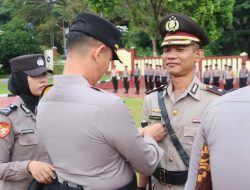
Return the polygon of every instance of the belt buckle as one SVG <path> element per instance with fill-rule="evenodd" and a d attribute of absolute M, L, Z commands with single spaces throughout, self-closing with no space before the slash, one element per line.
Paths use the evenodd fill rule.
<path fill-rule="evenodd" d="M 162 168 L 158 168 L 159 174 L 159 182 L 163 185 L 165 185 L 167 183 L 166 180 L 166 175 L 167 171 L 166 170 Z"/>

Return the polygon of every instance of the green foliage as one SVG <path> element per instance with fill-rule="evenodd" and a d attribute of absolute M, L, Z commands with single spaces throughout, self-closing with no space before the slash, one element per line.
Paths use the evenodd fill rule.
<path fill-rule="evenodd" d="M 24 20 L 17 18 L 15 18 L 9 22 L 1 27 L 2 33 L 1 32 L 0 43 L 0 63 L 3 64 L 3 70 L 9 70 L 9 66 L 8 62 L 11 58 L 24 54 L 32 53 L 36 53 L 40 52 L 40 49 L 37 42 L 34 38 L 33 34 L 34 30 L 27 28 L 27 24 Z"/>
<path fill-rule="evenodd" d="M 143 102 L 143 99 L 139 98 L 123 98 L 130 111 L 134 121 L 137 128 L 141 126 L 140 124 L 141 122 L 141 114 Z"/>

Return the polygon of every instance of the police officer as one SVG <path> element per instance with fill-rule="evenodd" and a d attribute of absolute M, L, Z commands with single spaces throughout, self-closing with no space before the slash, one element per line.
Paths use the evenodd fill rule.
<path fill-rule="evenodd" d="M 138 64 L 135 64 L 134 75 L 134 83 L 136 88 L 136 92 L 134 93 L 139 94 L 140 92 L 140 79 L 141 71 L 139 67 L 138 69 Z"/>
<path fill-rule="evenodd" d="M 208 37 L 196 22 L 187 16 L 182 14 L 170 14 L 162 19 L 159 26 L 159 30 L 164 39 L 162 43 L 163 51 L 162 60 L 168 71 L 171 76 L 170 82 L 168 86 L 158 88 L 150 92 L 144 99 L 142 114 L 142 119 L 147 121 L 151 124 L 158 123 L 165 123 L 167 130 L 167 136 L 159 144 L 164 150 L 164 155 L 153 175 L 153 185 L 155 190 L 182 190 L 186 181 L 190 154 L 194 136 L 198 127 L 201 122 L 201 116 L 207 105 L 213 100 L 218 97 L 220 90 L 215 87 L 202 84 L 198 78 L 194 75 L 195 63 L 199 62 L 203 57 L 203 53 L 202 46 L 208 44 Z M 141 179 L 139 185 L 139 189 L 145 189 L 146 185 L 146 178 Z M 165 108 L 167 113 L 164 112 Z"/>
<path fill-rule="evenodd" d="M 123 92 L 127 94 L 129 91 L 129 86 L 130 76 L 127 65 L 125 65 L 122 75 L 123 84 L 125 91 Z"/>
<path fill-rule="evenodd" d="M 111 60 L 118 60 L 117 49 L 121 34 L 119 30 L 112 24 L 103 18 L 91 13 L 84 12 L 78 15 L 70 28 L 67 41 L 68 53 L 63 73 L 63 75 L 58 76 L 54 76 L 54 85 L 41 100 L 38 107 L 37 125 L 41 136 L 52 159 L 57 175 L 59 189 L 83 189 L 87 190 L 92 189 L 124 189 L 132 190 L 136 189 L 136 183 L 134 169 L 145 174 L 149 174 L 153 172 L 163 154 L 163 150 L 159 147 L 154 139 L 161 140 L 166 133 L 163 127 L 159 124 L 141 129 L 139 133 L 135 126 L 130 114 L 122 99 L 114 95 L 100 89 L 94 87 L 103 74 L 107 71 Z"/>
<path fill-rule="evenodd" d="M 242 62 L 240 71 L 239 72 L 239 84 L 240 88 L 247 86 L 248 71 L 248 69 L 246 67 L 246 63 L 244 62 Z"/>
<path fill-rule="evenodd" d="M 160 83 L 160 72 L 159 65 L 156 65 L 156 67 L 154 71 L 154 80 L 156 88 L 159 88 L 161 86 Z"/>
<path fill-rule="evenodd" d="M 208 65 L 205 66 L 205 71 L 203 73 L 203 83 L 206 84 L 210 84 L 211 75 L 211 71 L 208 69 Z"/>
<path fill-rule="evenodd" d="M 150 65 L 149 63 L 148 76 L 148 80 L 149 90 L 153 90 L 154 86 L 154 70 L 151 63 Z"/>
<path fill-rule="evenodd" d="M 205 184 L 212 184 L 212 189 L 217 190 L 228 189 L 232 190 L 241 189 L 249 189 L 250 185 L 249 176 L 250 165 L 248 164 L 250 157 L 250 151 L 248 147 L 250 147 L 249 133 L 250 133 L 249 123 L 250 99 L 250 87 L 246 87 L 232 92 L 212 102 L 208 107 L 203 117 L 203 121 L 197 132 L 193 145 L 187 182 L 185 186 L 185 190 L 192 190 L 199 186 L 204 188 Z M 198 173 L 200 160 L 206 162 L 205 165 L 201 162 L 200 172 Z M 249 38 L 248 47 L 248 57 L 250 54 L 250 40 Z M 205 159 L 200 159 L 202 154 L 204 155 Z M 211 175 L 210 181 L 208 177 L 210 173 Z M 211 164 L 207 168 L 207 163 Z M 209 162 L 205 160 L 209 159 Z"/>
<path fill-rule="evenodd" d="M 118 89 L 118 82 L 117 78 L 119 73 L 118 70 L 117 70 L 115 65 L 113 65 L 111 71 L 111 77 L 114 90 L 114 93 L 117 93 Z"/>
<path fill-rule="evenodd" d="M 228 68 L 229 69 L 225 71 L 225 78 L 224 82 L 226 85 L 227 90 L 229 90 L 233 89 L 233 87 L 235 80 L 235 74 L 233 70 L 232 69 L 232 65 L 229 65 Z"/>
<path fill-rule="evenodd" d="M 149 89 L 148 80 L 148 71 L 149 67 L 148 69 L 148 63 L 145 63 L 144 72 L 144 84 L 145 82 L 146 93 Z"/>
<path fill-rule="evenodd" d="M 216 62 L 215 67 L 215 68 L 216 69 L 212 70 L 213 84 L 214 85 L 218 87 L 219 87 L 220 83 L 221 72 L 218 68 L 218 64 Z"/>
<path fill-rule="evenodd" d="M 54 172 L 53 174 L 54 168 L 50 165 L 51 161 L 38 135 L 36 127 L 36 107 L 43 89 L 48 85 L 46 73 L 52 71 L 46 68 L 43 54 L 34 54 L 32 55 L 23 55 L 10 60 L 10 64 L 12 73 L 9 79 L 9 89 L 14 95 L 18 95 L 15 103 L 12 104 L 8 107 L 0 110 L 0 186 L 0 190 L 26 190 L 33 178 L 42 183 L 51 183 L 55 177 Z"/>
<path fill-rule="evenodd" d="M 161 72 L 161 83 L 162 85 L 166 85 L 167 84 L 169 79 L 169 75 L 165 67 L 164 66 Z"/>

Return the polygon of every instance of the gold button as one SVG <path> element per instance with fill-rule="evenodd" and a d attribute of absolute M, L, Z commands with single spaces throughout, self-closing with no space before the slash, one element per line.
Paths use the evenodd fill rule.
<path fill-rule="evenodd" d="M 169 157 L 169 162 L 173 162 L 173 157 Z"/>
<path fill-rule="evenodd" d="M 177 115 L 178 111 L 177 109 L 173 109 L 172 112 L 173 115 Z"/>

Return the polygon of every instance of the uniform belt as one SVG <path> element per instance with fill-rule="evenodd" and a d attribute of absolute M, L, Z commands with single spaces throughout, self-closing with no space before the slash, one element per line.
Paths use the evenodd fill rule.
<path fill-rule="evenodd" d="M 58 179 L 58 180 L 60 184 L 60 190 L 63 186 L 63 189 L 68 190 L 84 190 L 83 186 L 78 184 L 76 184 L 72 182 L 66 181 L 59 178 Z"/>
<path fill-rule="evenodd" d="M 184 185 L 186 183 L 188 172 L 187 170 L 183 171 L 170 171 L 166 170 L 163 168 L 157 168 L 153 174 L 153 175 L 161 184 L 166 185 L 164 184 L 180 185 Z"/>

